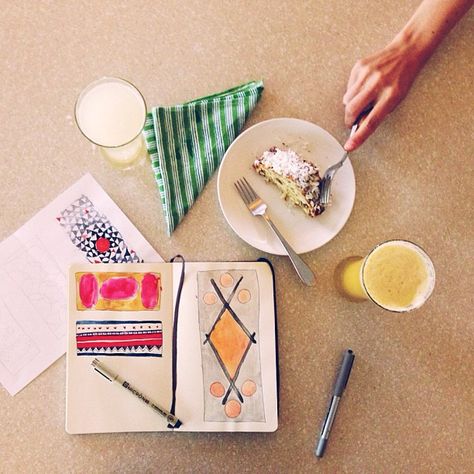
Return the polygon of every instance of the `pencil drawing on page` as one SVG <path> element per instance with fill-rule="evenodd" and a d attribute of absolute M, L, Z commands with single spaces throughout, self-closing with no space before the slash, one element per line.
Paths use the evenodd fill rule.
<path fill-rule="evenodd" d="M 39 349 L 33 340 L 27 335 L 4 302 L 0 300 L 0 362 L 11 375 L 16 374 L 31 360 L 39 353 Z"/>
<path fill-rule="evenodd" d="M 39 317 L 57 339 L 62 338 L 65 334 L 65 316 L 67 308 L 63 296 L 65 292 L 65 285 L 64 278 L 58 266 L 52 263 L 50 250 L 37 239 L 31 238 L 22 242 L 15 239 L 15 246 L 8 257 L 2 264 L 2 270 L 12 283 L 20 290 L 22 295 L 35 310 L 35 315 Z"/>

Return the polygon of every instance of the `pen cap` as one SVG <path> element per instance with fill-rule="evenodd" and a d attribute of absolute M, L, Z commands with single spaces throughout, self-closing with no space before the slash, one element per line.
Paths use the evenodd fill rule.
<path fill-rule="evenodd" d="M 334 396 L 340 397 L 342 394 L 347 384 L 350 374 L 355 356 L 352 350 L 349 349 L 345 352 L 340 370 L 338 374 L 334 390 Z"/>
<path fill-rule="evenodd" d="M 92 367 L 99 373 L 107 379 L 112 382 L 113 381 L 117 378 L 117 374 L 112 371 L 108 368 L 103 365 L 98 359 L 94 359 L 91 363 Z"/>

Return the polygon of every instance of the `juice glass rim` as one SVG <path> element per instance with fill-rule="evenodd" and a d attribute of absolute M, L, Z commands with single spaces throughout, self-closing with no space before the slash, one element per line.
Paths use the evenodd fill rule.
<path fill-rule="evenodd" d="M 84 137 L 93 144 L 103 148 L 114 149 L 125 146 L 131 143 L 139 137 L 143 131 L 147 117 L 147 106 L 145 98 L 139 89 L 130 81 L 117 76 L 104 76 L 91 82 L 85 87 L 82 90 L 75 101 L 74 110 L 74 116 L 75 122 L 79 130 Z M 143 102 L 144 108 L 144 120 L 140 130 L 132 139 L 120 145 L 103 145 L 91 139 L 81 128 L 77 115 L 79 103 L 86 93 L 99 84 L 109 81 L 121 82 L 131 87 L 137 91 Z"/>
<path fill-rule="evenodd" d="M 428 253 L 419 245 L 407 239 L 391 239 L 381 242 L 371 249 L 369 253 L 364 258 L 360 272 L 360 278 L 362 286 L 369 299 L 382 309 L 396 313 L 406 313 L 419 308 L 428 300 L 434 290 L 436 275 L 432 260 Z M 370 294 L 365 284 L 364 273 L 367 261 L 374 251 L 383 246 L 390 243 L 394 243 L 395 242 L 408 243 L 421 253 L 424 258 L 428 263 L 428 265 L 431 269 L 430 278 L 432 277 L 432 282 L 428 291 L 424 299 L 420 304 L 409 307 L 406 309 L 395 309 L 384 306 L 375 300 Z"/>

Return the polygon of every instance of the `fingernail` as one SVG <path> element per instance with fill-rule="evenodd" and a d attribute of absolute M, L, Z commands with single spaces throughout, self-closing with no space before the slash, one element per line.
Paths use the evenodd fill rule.
<path fill-rule="evenodd" d="M 353 140 L 349 140 L 345 143 L 344 148 L 347 152 L 348 150 L 348 152 L 353 150 L 355 144 Z"/>

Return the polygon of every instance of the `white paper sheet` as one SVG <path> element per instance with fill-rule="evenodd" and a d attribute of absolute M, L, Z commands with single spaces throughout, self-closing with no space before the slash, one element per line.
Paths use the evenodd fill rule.
<path fill-rule="evenodd" d="M 0 244 L 0 381 L 10 394 L 14 395 L 23 388 L 56 360 L 66 352 L 67 302 L 67 273 L 71 263 L 88 261 L 94 262 L 109 256 L 112 261 L 132 261 L 159 262 L 163 260 L 94 179 L 88 173 L 39 212 L 23 226 Z M 89 255 L 78 247 L 88 244 Z M 121 250 L 111 255 L 119 245 Z"/>

